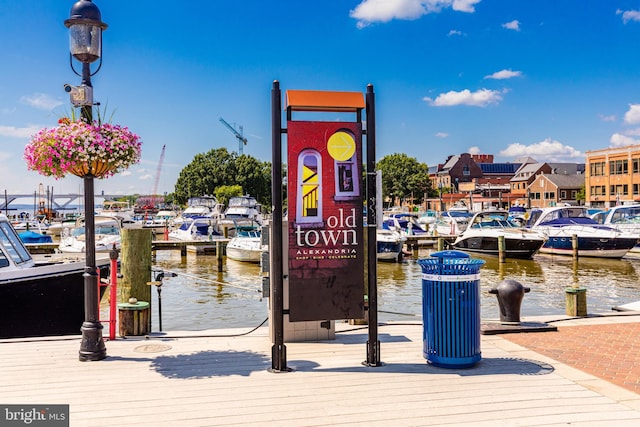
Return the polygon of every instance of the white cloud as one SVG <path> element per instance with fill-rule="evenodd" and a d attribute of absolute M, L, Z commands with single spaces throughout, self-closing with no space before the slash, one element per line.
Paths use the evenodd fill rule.
<path fill-rule="evenodd" d="M 63 105 L 62 101 L 54 99 L 48 95 L 40 93 L 36 93 L 34 94 L 20 97 L 20 101 L 23 103 L 39 109 L 46 110 L 52 110 L 57 107 Z"/>
<path fill-rule="evenodd" d="M 471 92 L 472 91 L 465 89 L 459 92 L 452 91 L 438 95 L 434 100 L 428 97 L 422 98 L 432 106 L 440 107 L 443 106 L 450 106 L 465 105 L 483 107 L 492 104 L 497 103 L 502 100 L 502 96 L 500 92 L 486 89 L 481 89 L 475 92 Z"/>
<path fill-rule="evenodd" d="M 11 126 L 4 126 L 0 125 L 0 136 L 10 137 L 17 138 L 29 138 L 35 134 L 40 130 L 40 127 L 32 126 L 31 127 L 19 128 Z"/>
<path fill-rule="evenodd" d="M 139 177 L 140 180 L 146 180 L 153 179 L 153 175 L 151 174 L 144 174 Z"/>
<path fill-rule="evenodd" d="M 438 13 L 443 9 L 450 8 L 455 11 L 473 13 L 475 10 L 474 6 L 482 0 L 363 0 L 355 9 L 350 11 L 350 17 L 354 18 L 358 20 L 357 24 L 358 28 L 362 28 L 376 22 L 388 22 L 395 19 L 406 20 L 415 20 L 426 14 L 434 13 Z"/>
<path fill-rule="evenodd" d="M 625 113 L 624 118 L 624 122 L 628 124 L 636 124 L 640 123 L 640 104 L 629 104 L 629 110 Z"/>
<path fill-rule="evenodd" d="M 435 135 L 436 137 L 441 138 L 446 138 L 450 135 L 448 133 L 442 132 L 437 132 Z"/>
<path fill-rule="evenodd" d="M 503 24 L 502 25 L 503 28 L 516 31 L 520 31 L 520 23 L 518 20 L 514 20 Z"/>
<path fill-rule="evenodd" d="M 625 135 L 634 136 L 640 136 L 640 128 L 635 128 L 637 129 L 631 129 L 624 132 Z"/>
<path fill-rule="evenodd" d="M 607 115 L 599 114 L 599 118 L 603 121 L 608 122 L 615 122 L 617 118 L 616 117 L 615 115 Z"/>
<path fill-rule="evenodd" d="M 640 144 L 640 140 L 635 139 L 630 136 L 625 135 L 618 133 L 614 133 L 610 139 L 610 143 L 612 147 L 620 147 L 624 146 Z"/>
<path fill-rule="evenodd" d="M 528 156 L 535 158 L 539 161 L 545 161 L 558 162 L 573 161 L 583 157 L 582 153 L 574 148 L 563 144 L 550 138 L 547 138 L 540 142 L 529 145 L 525 145 L 520 143 L 513 143 L 499 153 L 502 157 L 514 158 Z"/>
<path fill-rule="evenodd" d="M 465 34 L 458 30 L 450 30 L 447 36 L 451 37 L 452 36 L 461 36 L 465 35 Z"/>
<path fill-rule="evenodd" d="M 122 172 L 119 174 L 122 176 L 128 176 L 132 175 L 132 172 L 128 170 L 126 170 Z"/>
<path fill-rule="evenodd" d="M 500 80 L 513 78 L 522 76 L 522 72 L 518 71 L 514 71 L 510 69 L 503 69 L 505 70 L 498 71 L 484 77 L 486 79 L 493 79 Z"/>
<path fill-rule="evenodd" d="M 617 11 L 616 9 L 616 14 L 622 14 L 623 23 L 625 24 L 629 22 L 629 21 L 633 21 L 640 22 L 640 11 L 636 10 L 623 11 L 619 9 Z"/>
<path fill-rule="evenodd" d="M 472 146 L 466 151 L 470 154 L 473 155 L 480 154 L 481 152 L 480 148 L 477 146 Z"/>

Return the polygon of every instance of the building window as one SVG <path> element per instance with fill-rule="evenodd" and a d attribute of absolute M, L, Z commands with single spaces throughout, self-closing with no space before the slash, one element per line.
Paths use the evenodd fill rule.
<path fill-rule="evenodd" d="M 636 174 L 640 173 L 640 158 L 636 158 L 632 159 L 632 173 Z"/>
<path fill-rule="evenodd" d="M 621 175 L 628 174 L 628 160 L 617 160 L 613 161 L 609 161 L 609 171 L 610 175 Z"/>
<path fill-rule="evenodd" d="M 299 186 L 297 194 L 297 203 L 296 222 L 309 224 L 314 223 L 320 223 L 322 220 L 322 164 L 320 154 L 315 150 L 303 150 L 298 157 L 298 180 Z"/>
<path fill-rule="evenodd" d="M 604 176 L 605 174 L 605 162 L 596 162 L 590 164 L 590 175 L 593 176 Z"/>
<path fill-rule="evenodd" d="M 555 199 L 555 192 L 545 192 L 544 195 L 544 199 Z"/>
<path fill-rule="evenodd" d="M 640 194 L 640 185 L 638 184 L 633 184 L 633 195 L 637 195 Z"/>
<path fill-rule="evenodd" d="M 574 200 L 577 198 L 577 192 L 576 190 L 572 190 L 571 193 L 571 199 Z"/>
<path fill-rule="evenodd" d="M 561 199 L 565 199 L 567 198 L 566 193 L 566 191 L 565 190 L 561 190 L 561 194 L 560 192 L 561 196 L 560 194 Z"/>

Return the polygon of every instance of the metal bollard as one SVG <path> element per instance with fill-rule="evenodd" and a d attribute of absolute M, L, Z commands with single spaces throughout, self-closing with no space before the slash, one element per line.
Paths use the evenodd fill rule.
<path fill-rule="evenodd" d="M 500 322 L 504 325 L 520 325 L 520 311 L 521 303 L 525 293 L 530 292 L 530 288 L 524 287 L 517 281 L 510 279 L 506 279 L 499 283 L 495 288 L 488 292 L 497 296 L 500 309 Z"/>

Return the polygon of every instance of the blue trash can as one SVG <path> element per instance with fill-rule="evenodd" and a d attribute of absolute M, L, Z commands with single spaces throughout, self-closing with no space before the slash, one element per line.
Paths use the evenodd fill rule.
<path fill-rule="evenodd" d="M 464 368 L 471 367 L 481 359 L 480 338 L 480 268 L 486 262 L 478 259 L 471 259 L 468 254 L 460 251 L 449 250 L 432 253 L 430 258 L 419 259 L 418 264 L 422 267 L 423 329 L 423 354 L 427 361 L 435 366 L 447 368 Z"/>

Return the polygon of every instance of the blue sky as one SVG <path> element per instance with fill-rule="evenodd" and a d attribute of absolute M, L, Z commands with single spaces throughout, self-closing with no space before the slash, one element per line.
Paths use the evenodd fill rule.
<path fill-rule="evenodd" d="M 271 126 L 270 93 L 273 80 L 279 80 L 282 89 L 362 91 L 371 83 L 376 91 L 377 157 L 402 152 L 431 166 L 445 161 L 447 156 L 464 152 L 492 154 L 499 163 L 530 155 L 540 161 L 583 162 L 585 151 L 640 143 L 640 56 L 636 53 L 640 32 L 640 1 L 570 0 L 383 0 L 267 1 L 263 0 L 190 2 L 95 0 L 108 27 L 103 36 L 103 66 L 93 78 L 94 98 L 114 114 L 113 122 L 126 125 L 143 138 L 142 162 L 116 177 L 96 181 L 96 192 L 124 194 L 153 192 L 162 146 L 167 145 L 158 185 L 158 193 L 171 192 L 180 170 L 198 153 L 221 147 L 237 151 L 237 140 L 218 118 L 242 127 L 248 142 L 243 152 L 265 161 L 271 161 Z M 57 181 L 27 170 L 22 155 L 25 144 L 39 128 L 55 126 L 58 118 L 71 110 L 63 85 L 81 83 L 69 66 L 67 18 L 73 1 L 45 0 L 34 2 L 0 0 L 0 191 L 33 193 L 41 182 L 56 193 L 79 192 L 82 182 L 76 176 Z"/>

